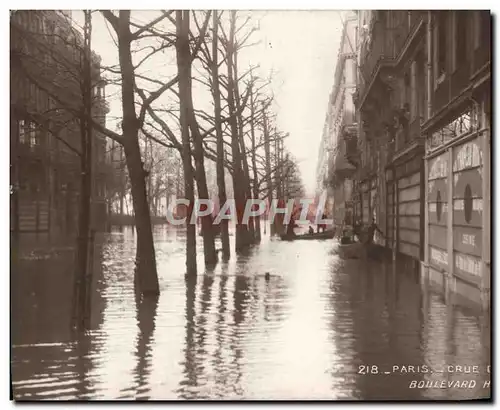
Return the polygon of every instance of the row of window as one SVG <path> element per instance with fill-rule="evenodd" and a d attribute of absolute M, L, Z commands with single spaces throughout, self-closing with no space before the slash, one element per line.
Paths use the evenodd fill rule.
<path fill-rule="evenodd" d="M 461 64 L 465 63 L 469 60 L 468 55 L 469 50 L 475 50 L 481 47 L 489 47 L 490 39 L 490 31 L 491 19 L 489 11 L 473 11 L 459 10 L 457 11 L 441 11 L 437 12 L 434 22 L 436 26 L 434 32 L 434 39 L 436 51 L 436 70 L 435 74 L 438 81 L 448 70 L 448 58 L 451 50 L 451 71 L 455 71 Z"/>
<path fill-rule="evenodd" d="M 490 42 L 491 18 L 489 11 L 474 11 L 460 10 L 454 11 L 446 10 L 433 13 L 434 37 L 434 48 L 436 52 L 434 58 L 436 62 L 434 76 L 439 81 L 445 72 L 456 70 L 470 58 L 468 53 L 483 47 L 489 47 Z M 380 19 L 387 19 L 389 30 L 397 30 L 404 27 L 404 31 L 408 32 L 412 23 L 412 13 L 423 13 L 420 11 L 389 11 L 380 13 Z M 376 30 L 367 29 L 366 24 L 361 28 L 365 36 L 361 45 L 361 56 L 365 56 L 362 60 L 366 64 Z M 395 41 L 404 42 L 406 36 L 393 32 L 389 40 Z"/>
<path fill-rule="evenodd" d="M 57 150 L 63 153 L 75 154 L 65 145 L 52 138 L 51 134 L 40 126 L 35 121 L 22 119 L 17 121 L 17 135 L 19 142 L 22 146 L 27 147 L 33 151 L 42 146 L 51 146 L 55 148 L 54 144 L 57 144 Z M 73 131 L 66 128 L 62 128 L 57 136 L 70 144 L 79 147 L 79 130 Z M 101 164 L 106 162 L 106 148 L 104 143 L 97 139 L 96 138 L 93 147 L 93 157 L 96 162 L 97 163 Z"/>

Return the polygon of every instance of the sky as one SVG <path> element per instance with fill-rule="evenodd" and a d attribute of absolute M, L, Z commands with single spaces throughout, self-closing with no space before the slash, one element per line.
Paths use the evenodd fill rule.
<path fill-rule="evenodd" d="M 249 65 L 259 66 L 256 71 L 262 77 L 267 77 L 273 72 L 271 88 L 275 98 L 273 109 L 277 116 L 276 120 L 279 130 L 290 134 L 285 143 L 286 147 L 298 161 L 306 191 L 310 195 L 314 194 L 316 187 L 316 165 L 329 96 L 332 87 L 342 27 L 340 12 L 332 10 L 296 11 L 274 11 L 247 11 L 252 17 L 251 24 L 259 28 L 252 36 L 252 43 L 258 43 L 241 51 L 239 58 L 240 73 Z M 106 23 L 99 13 L 95 13 L 93 20 L 93 32 L 92 49 L 101 56 L 103 65 L 114 65 L 118 63 L 117 50 Z M 116 128 L 116 118 L 121 116 L 120 93 L 118 87 L 108 86 L 106 91 L 111 110 L 108 116 L 108 127 Z M 149 74 L 170 71 L 173 76 L 176 70 L 175 58 L 162 56 L 147 67 L 143 67 Z M 134 11 L 132 17 L 134 21 L 149 22 L 158 14 L 153 11 Z M 73 19 L 80 25 L 83 21 L 83 12 L 73 11 Z M 194 92 L 195 105 L 199 104 Z"/>

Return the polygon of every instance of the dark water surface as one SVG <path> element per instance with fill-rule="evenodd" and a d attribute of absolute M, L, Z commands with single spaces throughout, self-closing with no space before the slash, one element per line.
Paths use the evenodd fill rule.
<path fill-rule="evenodd" d="M 196 285 L 184 281 L 184 231 L 157 226 L 155 235 L 161 294 L 157 301 L 136 301 L 133 285 L 135 238 L 131 229 L 105 235 L 97 240 L 91 329 L 84 335 L 73 334 L 70 328 L 72 286 L 70 253 L 60 244 L 61 251 L 47 259 L 26 251 L 14 262 L 11 281 L 12 377 L 14 396 L 17 400 L 60 399 L 420 399 L 468 399 L 489 397 L 491 389 L 483 384 L 489 379 L 490 337 L 489 319 L 470 308 L 444 303 L 442 296 L 420 281 L 419 275 L 384 262 L 342 261 L 333 253 L 336 241 L 309 241 L 283 242 L 266 239 L 246 255 L 234 256 L 228 264 L 219 264 L 213 272 L 203 272 L 200 242 L 199 273 Z M 394 365 L 407 372 L 410 365 L 415 366 L 412 373 L 391 372 Z M 445 365 L 464 366 L 449 370 Z M 273 274 L 268 281 L 265 277 L 266 272 Z"/>

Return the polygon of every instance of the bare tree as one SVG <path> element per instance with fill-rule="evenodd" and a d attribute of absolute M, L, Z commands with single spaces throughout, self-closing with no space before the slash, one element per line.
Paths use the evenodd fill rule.
<path fill-rule="evenodd" d="M 221 100 L 219 78 L 219 66 L 218 57 L 219 53 L 218 46 L 218 31 L 220 20 L 217 11 L 213 11 L 213 17 L 212 56 L 212 92 L 214 103 L 214 117 L 216 132 L 216 150 L 217 154 L 216 159 L 217 181 L 219 202 L 221 205 L 226 203 L 227 198 L 225 182 L 224 159 L 225 155 L 224 142 L 224 136 L 222 131 L 221 114 Z M 223 218 L 221 229 L 222 254 L 224 259 L 229 259 L 230 255 L 230 247 L 228 227 L 228 221 Z"/>
<path fill-rule="evenodd" d="M 236 251 L 238 252 L 244 249 L 249 243 L 248 232 L 248 227 L 243 224 L 243 218 L 246 196 L 245 179 L 242 161 L 242 155 L 240 147 L 240 138 L 237 118 L 233 116 L 230 121 L 231 133 L 231 145 L 233 168 L 233 185 L 237 216 L 236 235 Z M 230 20 L 229 37 L 226 44 L 227 50 L 227 71 L 228 93 L 228 105 L 231 113 L 236 112 L 235 93 L 234 64 L 236 44 L 235 43 L 236 19 L 236 11 L 230 11 Z"/>
<path fill-rule="evenodd" d="M 120 10 L 117 15 L 107 9 L 100 12 L 110 24 L 115 32 L 117 38 L 120 69 L 122 110 L 123 115 L 122 128 L 122 136 L 107 129 L 100 130 L 106 135 L 116 140 L 123 145 L 132 189 L 132 195 L 137 234 L 136 270 L 138 283 L 143 294 L 159 295 L 159 291 L 155 252 L 151 224 L 150 210 L 147 197 L 145 179 L 146 173 L 143 167 L 139 142 L 139 132 L 144 124 L 146 113 L 156 99 L 178 82 L 176 77 L 161 85 L 147 96 L 145 92 L 137 87 L 136 78 L 136 71 L 137 65 L 134 66 L 132 58 L 132 43 L 140 38 L 145 31 L 169 16 L 169 12 L 163 12 L 159 17 L 148 23 L 139 27 L 133 33 L 131 27 L 136 26 L 131 24 L 131 10 Z M 136 112 L 136 90 L 142 99 L 139 112 Z"/>
<path fill-rule="evenodd" d="M 189 94 L 191 65 L 190 56 L 189 33 L 189 11 L 176 11 L 176 26 L 177 40 L 176 44 L 179 79 L 180 121 L 182 140 L 182 150 L 184 177 L 184 183 L 185 197 L 189 202 L 188 212 L 186 258 L 187 275 L 195 278 L 197 269 L 196 262 L 196 230 L 195 225 L 190 223 L 192 216 L 194 201 L 194 175 L 191 162 L 192 153 L 191 151 L 189 123 L 190 119 Z"/>

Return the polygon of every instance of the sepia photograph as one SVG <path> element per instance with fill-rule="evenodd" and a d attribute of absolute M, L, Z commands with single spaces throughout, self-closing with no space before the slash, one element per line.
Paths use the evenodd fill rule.
<path fill-rule="evenodd" d="M 491 401 L 492 313 L 492 96 L 493 12 L 489 10 L 306 10 L 208 9 L 140 10 L 136 10 L 24 9 L 9 11 L 10 242 L 9 385 L 11 402 L 68 401 L 270 402 Z"/>

